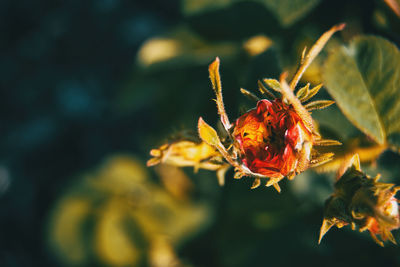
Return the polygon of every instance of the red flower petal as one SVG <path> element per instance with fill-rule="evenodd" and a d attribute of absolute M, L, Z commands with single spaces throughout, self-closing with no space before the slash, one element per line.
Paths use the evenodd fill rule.
<path fill-rule="evenodd" d="M 284 103 L 279 99 L 272 101 L 263 99 L 258 102 L 256 109 L 251 110 L 237 119 L 234 132 L 234 136 L 240 149 L 242 162 L 253 172 L 258 173 L 273 178 L 280 178 L 294 171 L 297 163 L 297 155 L 296 151 L 300 149 L 305 139 L 310 139 L 312 135 L 304 126 L 300 118 L 291 106 Z"/>

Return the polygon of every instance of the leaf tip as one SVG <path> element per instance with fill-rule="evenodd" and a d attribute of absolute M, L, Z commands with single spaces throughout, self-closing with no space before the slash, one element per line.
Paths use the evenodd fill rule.
<path fill-rule="evenodd" d="M 355 170 L 360 171 L 361 171 L 361 167 L 359 154 L 354 154 L 350 160 L 349 165 L 355 169 Z"/>
<path fill-rule="evenodd" d="M 198 120 L 197 127 L 199 131 L 203 125 L 206 124 L 202 117 L 200 116 Z"/>
<path fill-rule="evenodd" d="M 217 69 L 218 68 L 220 64 L 220 60 L 218 56 L 217 56 L 213 62 L 209 65 L 209 69 L 210 71 L 214 69 Z"/>
<path fill-rule="evenodd" d="M 342 30 L 346 27 L 346 23 L 341 23 L 335 26 L 335 27 L 337 31 L 341 31 Z"/>
<path fill-rule="evenodd" d="M 323 221 L 322 225 L 320 229 L 320 231 L 318 243 L 319 244 L 321 243 L 322 239 L 324 236 L 330 229 L 334 224 L 334 223 L 324 218 Z"/>
<path fill-rule="evenodd" d="M 156 165 L 162 162 L 161 161 L 159 158 L 152 158 L 150 159 L 146 162 L 146 166 L 149 167 L 155 166 Z"/>
<path fill-rule="evenodd" d="M 280 77 L 280 81 L 281 83 L 284 79 L 285 81 L 288 76 L 288 72 L 286 71 L 282 73 L 281 73 Z"/>

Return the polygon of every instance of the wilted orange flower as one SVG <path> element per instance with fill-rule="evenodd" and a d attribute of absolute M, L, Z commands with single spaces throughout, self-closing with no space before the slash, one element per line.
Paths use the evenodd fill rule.
<path fill-rule="evenodd" d="M 332 226 L 336 226 L 340 228 L 346 225 L 350 224 L 354 231 L 357 227 L 360 232 L 368 230 L 375 242 L 382 246 L 384 241 L 389 240 L 396 245 L 396 242 L 391 231 L 400 227 L 400 218 L 398 200 L 394 197 L 400 188 L 392 184 L 378 182 L 379 176 L 375 178 L 371 178 L 362 172 L 360 168 L 359 158 L 357 154 L 351 160 L 349 166 L 336 183 L 334 194 L 326 201 L 324 214 L 324 218 L 320 233 L 320 242 L 322 238 Z M 381 237 L 382 241 L 378 239 L 377 235 Z"/>
<path fill-rule="evenodd" d="M 310 144 L 312 144 L 314 138 L 312 133 L 306 128 L 302 120 L 291 105 L 287 105 L 280 99 L 276 99 L 271 101 L 264 99 L 257 102 L 257 107 L 244 114 L 236 120 L 233 136 L 237 142 L 240 149 L 242 162 L 253 172 L 267 176 L 271 178 L 281 178 L 293 174 L 296 168 L 299 158 L 298 154 L 302 150 L 304 146 L 308 146 L 305 157 L 310 159 Z"/>

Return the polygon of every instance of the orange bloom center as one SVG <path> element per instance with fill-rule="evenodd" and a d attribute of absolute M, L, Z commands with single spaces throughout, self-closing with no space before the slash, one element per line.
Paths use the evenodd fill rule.
<path fill-rule="evenodd" d="M 378 220 L 372 217 L 369 219 L 371 220 L 369 224 L 368 230 L 374 234 L 381 234 L 383 229 L 381 228 L 387 228 L 385 229 L 389 231 L 393 229 L 397 229 L 400 225 L 400 221 L 399 208 L 396 197 L 392 197 L 389 201 L 384 204 L 381 211 L 382 215 L 386 217 L 388 221 L 393 221 L 390 223 L 384 223 L 384 225 L 381 225 L 380 220 Z"/>
<path fill-rule="evenodd" d="M 273 178 L 282 178 L 295 170 L 297 163 L 298 153 L 302 148 L 304 142 L 312 139 L 312 134 L 307 130 L 299 116 L 291 106 L 284 103 L 279 99 L 272 101 L 263 99 L 258 102 L 256 109 L 251 110 L 237 119 L 234 131 L 234 136 L 238 143 L 240 148 L 242 162 L 253 172 L 258 173 Z"/>

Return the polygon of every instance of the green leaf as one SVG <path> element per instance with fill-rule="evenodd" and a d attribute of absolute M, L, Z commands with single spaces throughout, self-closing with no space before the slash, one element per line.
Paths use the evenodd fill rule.
<path fill-rule="evenodd" d="M 286 27 L 290 26 L 303 17 L 309 12 L 318 4 L 320 0 L 256 0 L 265 5 L 269 10 L 275 14 L 281 25 Z"/>
<path fill-rule="evenodd" d="M 380 144 L 388 143 L 398 148 L 400 147 L 400 57 L 399 51 L 394 44 L 380 37 L 368 36 L 361 36 L 353 40 L 348 47 L 341 47 L 332 52 L 326 62 L 323 71 L 323 77 L 327 89 L 343 112 L 353 124 L 370 137 Z"/>
<path fill-rule="evenodd" d="M 296 96 L 302 103 L 302 98 L 304 98 L 308 95 L 309 91 L 310 83 L 307 83 L 306 86 L 305 86 L 301 88 L 297 91 Z"/>
<path fill-rule="evenodd" d="M 240 92 L 245 96 L 249 98 L 251 100 L 256 102 L 260 100 L 261 99 L 254 94 L 247 90 L 243 88 L 240 88 Z"/>
<path fill-rule="evenodd" d="M 311 102 L 305 105 L 304 107 L 309 111 L 317 109 L 322 109 L 327 107 L 335 103 L 333 102 L 335 101 L 327 100 L 318 100 Z"/>
<path fill-rule="evenodd" d="M 265 6 L 268 10 L 274 14 L 281 24 L 281 25 L 286 27 L 290 26 L 303 17 L 317 5 L 321 0 L 255 0 L 252 2 L 257 2 Z M 182 10 L 184 14 L 188 15 L 192 15 L 209 11 L 216 10 L 228 7 L 235 3 L 240 2 L 250 2 L 245 0 L 183 0 L 182 6 Z"/>
<path fill-rule="evenodd" d="M 301 98 L 299 98 L 301 102 L 303 102 L 307 101 L 317 94 L 321 88 L 322 86 L 322 84 L 320 84 L 316 86 L 307 92 L 307 95 Z"/>
<path fill-rule="evenodd" d="M 281 93 L 281 87 L 279 81 L 278 81 L 275 79 L 264 79 L 263 81 L 272 89 L 277 92 Z"/>

